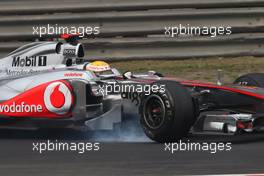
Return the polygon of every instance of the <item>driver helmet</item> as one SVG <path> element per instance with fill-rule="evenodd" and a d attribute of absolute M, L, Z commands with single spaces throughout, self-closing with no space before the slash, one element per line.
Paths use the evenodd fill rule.
<path fill-rule="evenodd" d="M 98 72 L 102 72 L 106 71 L 111 70 L 111 68 L 109 64 L 103 61 L 96 61 L 92 62 L 86 65 L 85 69 L 89 71 Z"/>

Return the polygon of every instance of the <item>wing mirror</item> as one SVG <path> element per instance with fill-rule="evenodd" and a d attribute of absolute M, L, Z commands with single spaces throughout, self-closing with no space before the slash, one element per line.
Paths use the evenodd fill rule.
<path fill-rule="evenodd" d="M 130 71 L 128 71 L 124 73 L 123 76 L 124 79 L 132 79 L 134 77 L 132 72 Z"/>

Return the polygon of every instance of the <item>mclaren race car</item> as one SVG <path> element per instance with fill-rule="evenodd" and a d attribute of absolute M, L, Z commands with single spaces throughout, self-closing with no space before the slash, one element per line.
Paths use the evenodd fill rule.
<path fill-rule="evenodd" d="M 78 36 L 66 34 L 62 36 L 65 42 L 35 42 L 21 47 L 12 52 L 0 61 L 0 128 L 9 128 L 37 129 L 48 128 L 86 128 L 90 130 L 110 130 L 125 123 L 130 114 L 139 121 L 142 129 L 150 139 L 160 142 L 170 142 L 178 140 L 190 132 L 195 133 L 207 133 L 238 134 L 249 132 L 259 131 L 263 128 L 264 92 L 264 75 L 260 73 L 256 74 L 250 74 L 240 77 L 233 83 L 229 85 L 221 85 L 220 81 L 216 84 L 185 80 L 169 77 L 165 77 L 161 74 L 154 71 L 141 74 L 129 72 L 122 74 L 103 61 L 85 62 L 83 45 L 78 42 Z"/>

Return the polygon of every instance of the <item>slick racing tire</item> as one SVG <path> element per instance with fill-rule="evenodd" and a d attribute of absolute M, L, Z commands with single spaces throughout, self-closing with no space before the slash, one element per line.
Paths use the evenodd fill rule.
<path fill-rule="evenodd" d="M 148 95 L 143 96 L 139 107 L 140 119 L 140 123 L 143 130 L 148 137 L 153 140 L 160 143 L 169 142 L 173 142 L 178 140 L 187 135 L 189 131 L 195 120 L 195 106 L 191 96 L 187 89 L 178 83 L 174 81 L 159 81 L 154 84 L 161 86 L 159 87 L 163 86 L 165 91 L 152 92 Z"/>
<path fill-rule="evenodd" d="M 237 84 L 245 86 L 249 86 L 262 87 L 264 88 L 264 73 L 249 73 L 251 74 L 247 74 L 240 77 L 235 80 L 234 83 Z"/>

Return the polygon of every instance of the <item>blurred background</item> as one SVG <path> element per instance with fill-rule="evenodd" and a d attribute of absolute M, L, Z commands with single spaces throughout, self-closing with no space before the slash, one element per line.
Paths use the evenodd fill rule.
<path fill-rule="evenodd" d="M 33 35 L 33 27 L 47 26 L 47 25 L 75 27 L 84 26 L 99 27 L 100 33 L 96 35 L 86 35 L 82 41 L 86 50 L 86 60 L 93 60 L 100 59 L 110 61 L 115 66 L 123 71 L 130 70 L 138 71 L 155 70 L 165 74 L 191 79 L 197 79 L 209 81 L 215 81 L 216 73 L 217 68 L 224 70 L 224 81 L 229 82 L 241 75 L 250 72 L 262 72 L 264 64 L 263 58 L 264 52 L 264 0 L 146 0 L 59 0 L 55 1 L 51 0 L 40 1 L 28 0 L 1 0 L 0 5 L 0 57 L 5 55 L 23 44 L 39 40 L 48 40 L 58 37 L 58 35 L 44 35 L 40 37 L 37 35 Z M 232 35 L 218 35 L 214 38 L 209 35 L 176 35 L 172 37 L 165 35 L 165 27 L 172 27 L 181 25 L 200 27 L 231 27 Z"/>

